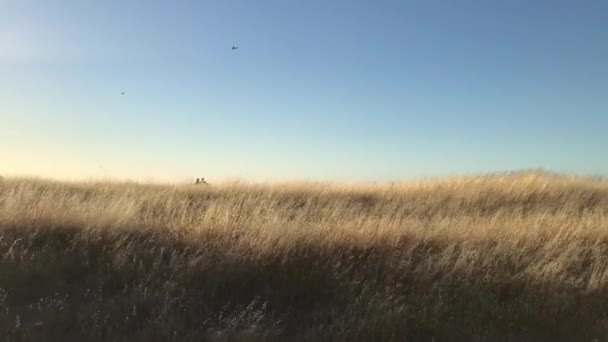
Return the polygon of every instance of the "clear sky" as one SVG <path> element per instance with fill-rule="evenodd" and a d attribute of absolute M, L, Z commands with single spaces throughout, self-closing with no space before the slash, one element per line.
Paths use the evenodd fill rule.
<path fill-rule="evenodd" d="M 209 179 L 284 180 L 389 181 L 455 174 L 480 173 L 538 167 L 560 172 L 608 175 L 608 1 L 480 1 L 332 1 L 310 0 L 303 1 L 57 0 L 0 0 L 0 173 L 63 178 L 117 178 L 175 180 L 203 176 Z"/>

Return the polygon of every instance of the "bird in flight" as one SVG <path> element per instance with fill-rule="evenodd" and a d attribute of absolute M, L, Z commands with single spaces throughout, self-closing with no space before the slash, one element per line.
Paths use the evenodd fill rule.
<path fill-rule="evenodd" d="M 125 92 L 121 92 L 121 95 L 125 95 L 127 93 Z"/>
<path fill-rule="evenodd" d="M 237 46 L 232 46 L 232 50 L 236 50 L 240 47 Z"/>

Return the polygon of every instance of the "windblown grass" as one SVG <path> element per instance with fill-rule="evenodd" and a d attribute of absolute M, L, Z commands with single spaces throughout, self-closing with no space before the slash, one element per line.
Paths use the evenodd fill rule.
<path fill-rule="evenodd" d="M 125 183 L 64 183 L 27 179 L 0 180 L 0 336 L 2 341 L 189 341 L 214 340 L 279 341 L 289 340 L 468 341 L 608 340 L 608 181 L 534 173 L 521 174 L 455 178 L 390 185 L 346 185 L 301 183 L 266 185 L 227 184 L 210 187 L 149 185 Z"/>

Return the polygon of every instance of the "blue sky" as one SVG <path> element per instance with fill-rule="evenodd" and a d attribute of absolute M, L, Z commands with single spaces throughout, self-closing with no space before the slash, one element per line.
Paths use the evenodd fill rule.
<path fill-rule="evenodd" d="M 0 0 L 0 173 L 75 179 L 106 177 L 174 181 L 200 176 L 210 179 L 283 180 L 390 181 L 455 174 L 471 174 L 539 167 L 560 172 L 608 175 L 608 1 L 268 1 Z"/>

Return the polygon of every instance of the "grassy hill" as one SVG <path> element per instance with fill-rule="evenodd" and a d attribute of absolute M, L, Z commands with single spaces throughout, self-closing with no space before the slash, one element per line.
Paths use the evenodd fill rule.
<path fill-rule="evenodd" d="M 537 173 L 520 173 L 479 177 L 463 177 L 387 185 L 352 185 L 301 183 L 265 185 L 227 184 L 208 187 L 188 185 L 170 186 L 123 183 L 65 183 L 27 179 L 0 179 L 0 335 L 2 341 L 279 341 L 356 341 L 471 341 L 608 341 L 608 181 Z"/>

